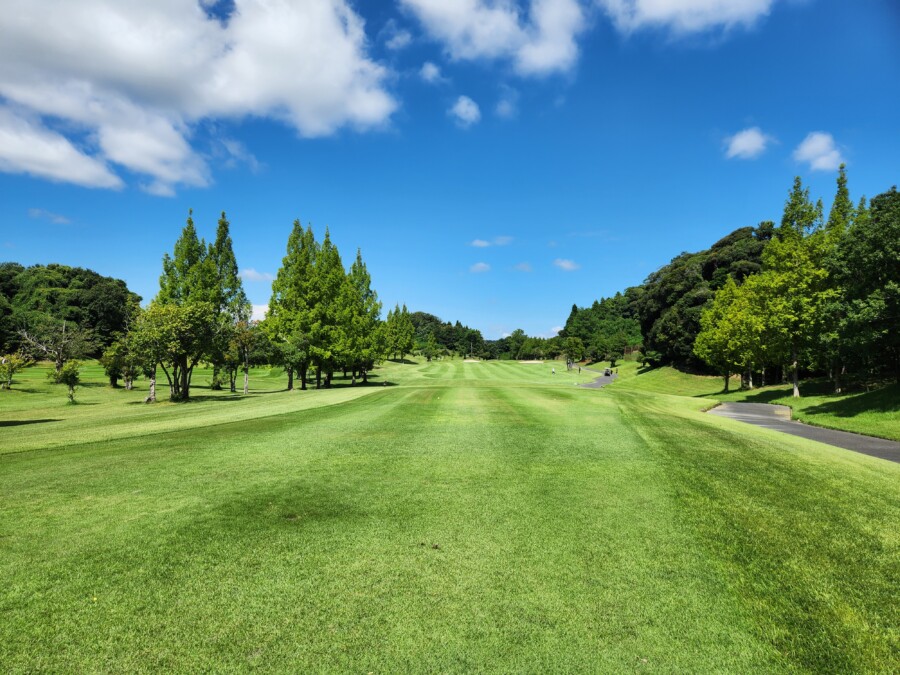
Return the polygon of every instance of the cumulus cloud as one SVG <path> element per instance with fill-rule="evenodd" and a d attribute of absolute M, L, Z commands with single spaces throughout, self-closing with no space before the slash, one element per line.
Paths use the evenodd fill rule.
<path fill-rule="evenodd" d="M 274 276 L 269 273 L 259 272 L 252 268 L 245 268 L 240 273 L 241 278 L 248 281 L 255 282 L 271 281 L 274 280 Z"/>
<path fill-rule="evenodd" d="M 66 225 L 71 223 L 71 221 L 68 217 L 39 208 L 30 208 L 27 213 L 31 219 L 44 220 L 54 224 Z"/>
<path fill-rule="evenodd" d="M 471 246 L 481 248 L 489 247 L 491 245 L 489 241 L 484 240 L 480 239 L 474 239 L 470 244 Z"/>
<path fill-rule="evenodd" d="M 88 155 L 61 134 L 44 127 L 40 122 L 19 115 L 6 108 L 0 107 L 0 171 L 8 173 L 23 173 L 55 181 L 72 183 L 86 187 L 119 189 L 123 186 L 122 180 L 114 174 L 103 160 Z"/>
<path fill-rule="evenodd" d="M 479 122 L 481 118 L 480 107 L 470 98 L 461 94 L 450 109 L 449 114 L 455 118 L 460 127 L 467 128 Z"/>
<path fill-rule="evenodd" d="M 484 262 L 479 262 L 474 264 L 470 268 L 470 272 L 475 273 L 482 273 L 486 272 L 490 270 L 490 265 Z"/>
<path fill-rule="evenodd" d="M 749 27 L 768 14 L 776 0 L 597 0 L 598 4 L 606 10 L 616 27 L 622 32 L 628 33 L 645 28 L 667 28 L 676 34 L 689 34 L 714 29 L 730 29 L 736 27 Z"/>
<path fill-rule="evenodd" d="M 419 74 L 422 80 L 429 83 L 436 83 L 443 80 L 440 69 L 438 66 L 431 62 L 425 62 L 420 69 Z"/>
<path fill-rule="evenodd" d="M 120 167 L 137 174 L 148 192 L 170 195 L 178 185 L 203 187 L 211 181 L 210 168 L 192 144 L 192 132 L 199 121 L 218 118 L 267 117 L 282 121 L 304 137 L 326 136 L 343 127 L 363 130 L 384 125 L 397 106 L 385 87 L 388 71 L 368 56 L 363 22 L 346 0 L 293 3 L 283 1 L 237 0 L 228 20 L 208 15 L 201 4 L 174 0 L 83 0 L 75 4 L 64 0 L 10 0 L 0 18 L 0 96 L 8 105 L 0 114 L 0 170 L 27 173 L 45 178 L 95 187 L 117 188 L 123 186 L 113 167 Z"/>
<path fill-rule="evenodd" d="M 532 266 L 527 262 L 521 262 L 516 264 L 514 268 L 518 271 L 525 272 L 532 272 Z"/>
<path fill-rule="evenodd" d="M 579 269 L 580 265 L 573 261 L 568 259 L 557 258 L 552 262 L 556 267 L 564 271 L 574 271 Z"/>
<path fill-rule="evenodd" d="M 809 133 L 795 150 L 793 156 L 796 161 L 808 163 L 811 170 L 821 170 L 825 171 L 836 170 L 844 160 L 840 152 L 837 148 L 833 136 L 829 133 L 819 131 Z"/>
<path fill-rule="evenodd" d="M 511 0 L 492 1 L 488 0 L 401 0 L 401 4 L 419 20 L 429 35 L 444 46 L 450 57 L 456 60 L 503 59 L 511 61 L 517 72 L 523 76 L 542 75 L 570 70 L 578 59 L 577 37 L 586 27 L 587 21 L 579 0 L 530 0 L 527 13 Z"/>
<path fill-rule="evenodd" d="M 761 131 L 759 127 L 751 127 L 738 132 L 735 134 L 726 138 L 726 158 L 752 159 L 761 155 L 765 150 L 770 142 L 774 139 Z"/>

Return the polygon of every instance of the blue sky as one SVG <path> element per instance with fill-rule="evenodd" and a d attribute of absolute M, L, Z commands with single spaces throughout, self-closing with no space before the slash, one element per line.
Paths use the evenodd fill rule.
<path fill-rule="evenodd" d="M 360 246 L 382 300 L 467 323 L 495 339 L 517 327 L 546 336 L 564 322 L 572 303 L 585 304 L 635 284 L 681 251 L 703 249 L 735 228 L 778 218 L 794 174 L 829 205 L 838 162 L 846 161 L 853 198 L 885 191 L 900 178 L 900 7 L 888 0 L 853 3 L 829 0 L 438 0 L 193 3 L 180 0 L 86 0 L 76 3 L 29 0 L 0 18 L 0 258 L 28 264 L 56 262 L 87 267 L 123 279 L 148 301 L 156 292 L 161 265 L 192 207 L 200 233 L 211 239 L 220 210 L 227 211 L 247 293 L 255 305 L 265 305 L 294 218 L 311 223 L 320 236 L 328 226 L 348 265 Z"/>

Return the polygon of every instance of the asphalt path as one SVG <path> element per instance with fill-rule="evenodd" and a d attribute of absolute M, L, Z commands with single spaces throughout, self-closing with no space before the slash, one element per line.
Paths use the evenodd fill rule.
<path fill-rule="evenodd" d="M 791 420 L 791 409 L 786 406 L 759 403 L 726 402 L 710 410 L 710 414 L 724 417 L 839 447 L 895 462 L 900 462 L 900 443 L 893 441 L 864 435 L 812 426 Z"/>
<path fill-rule="evenodd" d="M 599 373 L 599 377 L 591 382 L 579 385 L 584 388 L 601 388 L 613 382 L 618 376 L 614 373 L 609 376 L 603 375 L 602 372 L 594 369 L 582 367 L 585 370 L 592 372 Z"/>

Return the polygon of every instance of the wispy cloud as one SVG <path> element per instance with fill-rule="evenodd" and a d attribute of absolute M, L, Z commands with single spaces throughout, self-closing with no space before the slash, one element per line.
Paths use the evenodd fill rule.
<path fill-rule="evenodd" d="M 809 134 L 794 151 L 793 156 L 796 161 L 808 163 L 811 170 L 820 170 L 825 171 L 836 170 L 844 160 L 840 152 L 837 148 L 833 137 L 830 133 L 818 131 Z"/>
<path fill-rule="evenodd" d="M 515 270 L 523 272 L 532 272 L 533 270 L 531 265 L 527 262 L 521 262 L 514 266 Z"/>
<path fill-rule="evenodd" d="M 244 144 L 236 140 L 227 138 L 219 140 L 224 151 L 225 160 L 223 165 L 227 168 L 235 168 L 244 163 L 250 170 L 254 174 L 258 173 L 263 167 L 256 157 L 248 150 Z"/>
<path fill-rule="evenodd" d="M 260 321 L 264 319 L 268 310 L 268 304 L 253 304 L 252 309 L 251 320 L 256 321 Z"/>
<path fill-rule="evenodd" d="M 759 127 L 750 127 L 734 134 L 725 139 L 726 151 L 726 157 L 730 159 L 753 159 L 760 156 L 774 139 L 774 138 L 762 132 Z"/>
<path fill-rule="evenodd" d="M 259 272 L 253 268 L 245 268 L 239 273 L 242 279 L 253 282 L 266 282 L 274 280 L 274 276 L 271 273 Z"/>
<path fill-rule="evenodd" d="M 578 270 L 580 267 L 580 265 L 573 261 L 569 259 L 556 258 L 553 263 L 556 267 L 564 271 L 568 272 Z"/>
<path fill-rule="evenodd" d="M 463 128 L 467 128 L 479 122 L 481 118 L 481 114 L 479 106 L 472 99 L 464 95 L 460 95 L 448 112 L 451 116 L 455 118 L 458 125 Z"/>
<path fill-rule="evenodd" d="M 491 240 L 480 239 L 476 239 L 469 243 L 472 247 L 484 248 L 492 246 L 505 246 L 510 244 L 514 239 L 511 235 L 494 236 Z"/>
<path fill-rule="evenodd" d="M 70 224 L 71 220 L 67 217 L 41 208 L 30 208 L 28 211 L 28 216 L 33 219 L 40 220 L 44 220 L 56 224 L 63 225 Z"/>
<path fill-rule="evenodd" d="M 495 108 L 495 114 L 499 117 L 505 119 L 510 119 L 515 117 L 518 112 L 518 108 L 519 92 L 514 88 L 507 86 L 503 86 L 501 90 L 501 96 Z"/>
<path fill-rule="evenodd" d="M 474 264 L 470 268 L 470 272 L 475 273 L 482 273 L 490 271 L 491 268 L 490 265 L 484 262 L 479 262 Z"/>

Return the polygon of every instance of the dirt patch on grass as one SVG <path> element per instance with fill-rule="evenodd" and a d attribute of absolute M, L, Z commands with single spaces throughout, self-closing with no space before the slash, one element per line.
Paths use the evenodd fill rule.
<path fill-rule="evenodd" d="M 540 360 L 519 360 L 518 363 L 523 364 L 543 364 L 544 362 Z"/>

